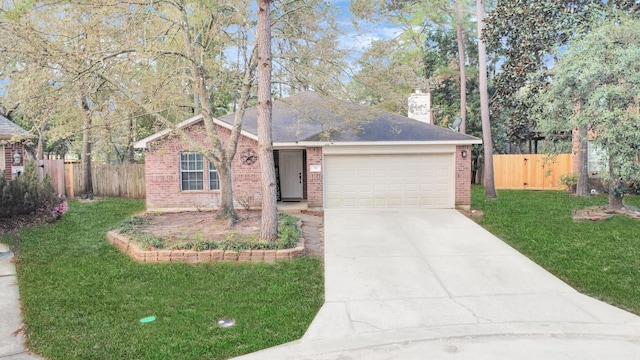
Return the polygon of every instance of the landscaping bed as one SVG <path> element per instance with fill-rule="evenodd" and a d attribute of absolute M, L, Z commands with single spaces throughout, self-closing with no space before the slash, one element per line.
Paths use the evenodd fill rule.
<path fill-rule="evenodd" d="M 311 257 L 267 263 L 140 264 L 125 256 L 105 239 L 105 233 L 145 206 L 142 201 L 118 199 L 101 199 L 90 203 L 70 202 L 68 212 L 55 224 L 20 231 L 20 247 L 16 259 L 28 348 L 50 360 L 63 359 L 226 359 L 298 339 L 303 335 L 323 302 L 323 259 Z M 219 321 L 232 318 L 234 327 L 220 327 Z M 139 320 L 152 318 L 156 320 L 145 324 Z"/>
<path fill-rule="evenodd" d="M 181 262 L 194 263 L 227 261 L 236 262 L 274 262 L 278 260 L 288 260 L 302 257 L 305 251 L 301 228 L 302 222 L 290 215 L 282 213 L 278 215 L 278 239 L 274 242 L 263 242 L 258 240 L 261 213 L 257 211 L 238 211 L 239 218 L 231 226 L 228 219 L 219 219 L 214 212 L 145 213 L 131 217 L 123 222 L 114 230 L 107 233 L 108 240 L 122 251 L 138 262 Z"/>

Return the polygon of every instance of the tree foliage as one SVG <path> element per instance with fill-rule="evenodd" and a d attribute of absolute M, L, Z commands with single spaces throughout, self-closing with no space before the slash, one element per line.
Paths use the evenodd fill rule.
<path fill-rule="evenodd" d="M 452 2 L 439 0 L 427 1 L 406 0 L 402 1 L 377 0 L 371 1 L 351 1 L 351 11 L 359 18 L 371 22 L 389 22 L 399 28 L 399 33 L 395 39 L 375 40 L 358 61 L 357 66 L 360 70 L 353 78 L 352 89 L 357 100 L 401 114 L 407 114 L 407 97 L 414 88 L 431 88 L 435 122 L 445 126 L 460 115 L 460 70 L 459 51 L 455 29 L 458 18 Z M 475 29 L 470 19 L 473 7 L 466 1 L 460 1 L 461 15 L 461 27 L 464 32 L 464 47 L 469 53 L 464 54 L 467 73 L 465 77 L 468 82 L 473 82 L 477 72 L 474 68 L 476 49 Z M 472 98 L 469 104 L 475 104 Z M 478 87 L 471 84 L 470 88 Z"/>
<path fill-rule="evenodd" d="M 504 123 L 510 141 L 517 143 L 533 138 L 537 131 L 534 97 L 546 83 L 546 78 L 538 71 L 553 67 L 554 61 L 553 50 L 558 47 L 564 47 L 571 43 L 572 39 L 578 39 L 588 32 L 594 22 L 612 12 L 619 10 L 630 12 L 636 12 L 640 6 L 635 1 L 569 0 L 498 0 L 495 8 L 487 14 L 485 33 L 488 48 L 497 52 L 501 59 L 501 71 L 495 74 L 494 82 L 495 90 L 492 100 L 492 112 Z M 534 74 L 542 75 L 535 78 Z"/>
<path fill-rule="evenodd" d="M 588 128 L 593 136 L 593 143 L 606 152 L 609 171 L 609 205 L 615 208 L 622 207 L 623 182 L 640 180 L 640 153 L 637 144 L 640 144 L 640 28 L 640 21 L 628 16 L 612 16 L 582 39 L 576 39 L 565 51 L 560 53 L 561 59 L 551 71 L 553 78 L 546 90 L 537 98 L 546 115 L 541 118 L 541 125 L 549 133 L 583 127 Z"/>
<path fill-rule="evenodd" d="M 231 178 L 231 167 L 240 133 L 244 110 L 253 100 L 257 59 L 255 41 L 256 14 L 252 10 L 256 5 L 242 0 L 208 1 L 176 0 L 115 3 L 107 0 L 84 2 L 43 0 L 39 1 L 24 0 L 4 3 L 0 9 L 0 55 L 1 73 L 9 78 L 7 97 L 18 109 L 43 142 L 78 141 L 78 129 L 84 129 L 84 157 L 97 153 L 106 161 L 133 159 L 132 147 L 135 139 L 163 128 L 174 128 L 183 138 L 190 150 L 199 152 L 216 167 L 221 180 L 220 216 L 235 218 Z M 291 93 L 299 90 L 314 89 L 330 92 L 340 88 L 338 79 L 342 76 L 343 52 L 338 50 L 335 19 L 330 3 L 320 0 L 274 0 L 274 14 L 270 19 L 277 48 L 277 80 L 280 93 Z M 209 144 L 203 145 L 191 139 L 184 130 L 176 127 L 177 123 L 196 114 L 202 114 Z M 220 139 L 213 117 L 232 112 L 237 112 L 229 139 Z M 88 142 L 100 146 L 89 151 Z"/>

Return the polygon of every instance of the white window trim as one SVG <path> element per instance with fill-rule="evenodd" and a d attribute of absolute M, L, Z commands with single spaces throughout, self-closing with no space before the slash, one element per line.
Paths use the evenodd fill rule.
<path fill-rule="evenodd" d="M 202 155 L 197 152 L 191 151 L 183 151 L 185 152 L 180 152 L 179 156 L 180 180 L 180 191 L 186 192 L 195 191 L 204 191 L 204 159 Z M 184 189 L 183 184 L 183 173 L 202 173 L 202 189 Z M 187 154 L 196 154 L 200 156 L 200 160 L 202 163 L 202 170 L 193 170 L 183 169 L 183 155 Z"/>

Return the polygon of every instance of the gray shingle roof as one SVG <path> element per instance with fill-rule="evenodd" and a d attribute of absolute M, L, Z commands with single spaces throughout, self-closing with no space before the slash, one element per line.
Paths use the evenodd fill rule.
<path fill-rule="evenodd" d="M 0 115 L 0 139 L 4 139 L 7 140 L 12 138 L 16 136 L 20 136 L 24 137 L 29 136 L 29 133 L 25 130 L 2 115 Z"/>
<path fill-rule="evenodd" d="M 309 141 L 364 142 L 387 141 L 458 141 L 465 142 L 470 141 L 479 142 L 478 138 L 429 124 L 391 113 L 341 101 L 312 92 L 304 92 L 284 99 L 273 101 L 273 141 L 279 143 Z M 257 108 L 253 107 L 246 110 L 243 120 L 243 130 L 253 134 L 257 134 Z M 218 118 L 232 125 L 235 113 Z"/>

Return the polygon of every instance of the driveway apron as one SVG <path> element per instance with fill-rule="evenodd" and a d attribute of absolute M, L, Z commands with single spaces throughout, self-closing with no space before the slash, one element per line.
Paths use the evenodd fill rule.
<path fill-rule="evenodd" d="M 424 358 L 483 359 L 563 359 L 640 358 L 640 317 L 581 294 L 455 210 L 329 210 L 325 211 L 325 303 L 301 340 L 241 357 L 245 359 L 420 359 Z"/>

